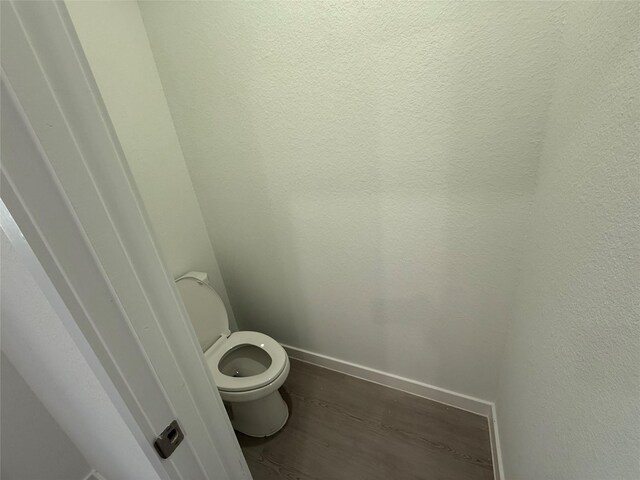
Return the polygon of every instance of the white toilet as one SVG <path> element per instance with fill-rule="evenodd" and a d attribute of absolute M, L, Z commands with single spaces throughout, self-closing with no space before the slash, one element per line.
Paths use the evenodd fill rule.
<path fill-rule="evenodd" d="M 288 418 L 288 409 L 278 390 L 288 376 L 290 366 L 288 357 L 283 347 L 269 336 L 251 331 L 230 332 L 226 309 L 220 297 L 209 284 L 206 272 L 189 272 L 176 280 L 177 286 L 194 327 L 206 360 L 222 398 L 227 406 L 234 429 L 249 436 L 264 437 L 278 432 L 285 424 Z"/>

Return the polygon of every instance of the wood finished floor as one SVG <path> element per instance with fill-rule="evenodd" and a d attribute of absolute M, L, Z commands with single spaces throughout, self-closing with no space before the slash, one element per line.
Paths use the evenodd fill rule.
<path fill-rule="evenodd" d="M 261 440 L 237 433 L 254 480 L 273 480 L 277 479 L 298 480 L 408 480 L 413 479 L 436 480 L 493 480 L 488 423 L 486 418 L 432 401 L 299 361 L 291 360 L 291 370 L 283 389 L 283 396 L 289 405 L 290 416 L 286 426 L 276 435 Z"/>

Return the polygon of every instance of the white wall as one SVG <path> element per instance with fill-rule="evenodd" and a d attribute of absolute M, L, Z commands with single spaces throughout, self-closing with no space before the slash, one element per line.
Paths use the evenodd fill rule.
<path fill-rule="evenodd" d="M 4 233 L 0 229 L 1 279 L 2 290 L 0 300 L 2 324 L 1 349 L 36 396 L 82 454 L 89 464 L 109 480 L 158 480 L 157 475 L 129 429 L 95 376 L 60 319 L 49 303 L 46 297 Z M 37 462 L 44 453 L 29 451 L 26 455 L 14 460 Z M 3 475 L 5 459 L 5 443 L 12 441 L 5 434 L 3 417 L 2 433 Z M 19 476 L 16 480 L 51 480 L 50 477 L 34 478 Z"/>
<path fill-rule="evenodd" d="M 83 480 L 89 473 L 91 468 L 80 452 L 46 409 L 3 353 L 0 362 L 1 369 L 0 374 L 0 422 L 2 427 L 1 458 L 1 479 L 6 480 Z"/>
<path fill-rule="evenodd" d="M 140 7 L 175 126 L 236 313 L 243 328 L 261 330 L 287 343 L 485 398 L 495 399 L 501 364 L 498 410 L 507 479 L 635 479 L 640 473 L 636 455 L 640 447 L 638 316 L 634 297 L 638 292 L 638 4 L 479 3 L 392 4 L 141 2 Z M 125 152 L 136 151 L 126 141 L 162 104 L 162 118 L 170 120 L 137 14 L 132 4 L 84 6 L 70 8 L 113 118 L 119 118 Z M 145 202 L 167 190 L 157 185 L 157 164 L 131 162 Z M 157 218 L 170 210 L 179 198 L 155 200 Z M 153 225 L 171 230 L 176 219 L 159 219 Z M 502 352 L 508 324 L 513 317 L 506 349 Z"/>
<path fill-rule="evenodd" d="M 528 244 L 518 302 L 505 353 L 497 409 L 507 480 L 632 480 L 640 478 L 640 314 L 637 307 L 640 289 L 640 170 L 638 165 L 640 148 L 640 4 L 612 4 L 578 4 L 570 7 L 563 41 L 564 50 L 553 101 L 541 165 L 532 236 Z"/>
<path fill-rule="evenodd" d="M 488 399 L 495 397 L 500 357 L 509 320 L 548 107 L 563 16 L 562 7 L 547 4 L 461 3 L 356 3 L 144 2 L 140 7 L 158 69 L 196 191 L 238 321 L 243 328 L 266 332 L 281 342 Z"/>
<path fill-rule="evenodd" d="M 133 1 L 67 1 L 66 5 L 122 147 L 168 269 L 175 278 L 191 270 L 208 272 L 211 283 L 221 295 L 228 311 L 231 324 L 235 329 L 235 319 L 193 188 L 158 75 L 137 4 Z"/>

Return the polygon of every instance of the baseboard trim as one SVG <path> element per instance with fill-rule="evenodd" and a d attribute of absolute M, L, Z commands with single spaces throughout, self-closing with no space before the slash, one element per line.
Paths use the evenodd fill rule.
<path fill-rule="evenodd" d="M 492 403 L 489 418 L 488 416 L 492 456 L 492 458 L 494 469 L 494 476 L 495 480 L 505 480 L 504 471 L 499 433 L 497 416 L 495 403 Z"/>
<path fill-rule="evenodd" d="M 95 470 L 91 470 L 83 479 L 84 480 L 93 480 L 95 478 L 94 474 L 96 473 Z"/>
<path fill-rule="evenodd" d="M 299 360 L 362 379 L 388 387 L 406 392 L 477 414 L 487 417 L 491 417 L 492 403 L 484 400 L 399 376 L 346 361 L 287 345 L 283 345 L 290 357 Z"/>
<path fill-rule="evenodd" d="M 91 470 L 83 480 L 105 480 L 105 478 L 101 475 L 94 469 L 95 470 Z"/>

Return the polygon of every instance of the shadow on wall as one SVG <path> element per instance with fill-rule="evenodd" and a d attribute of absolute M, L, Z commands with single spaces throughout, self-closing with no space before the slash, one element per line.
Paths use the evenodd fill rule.
<path fill-rule="evenodd" d="M 1 420 L 3 441 L 2 442 L 2 464 L 1 475 L 4 480 L 17 480 L 46 478 L 52 480 L 84 480 L 91 469 L 87 461 L 30 388 L 20 374 L 2 351 L 0 356 L 1 374 Z M 32 455 L 37 452 L 37 459 Z"/>

